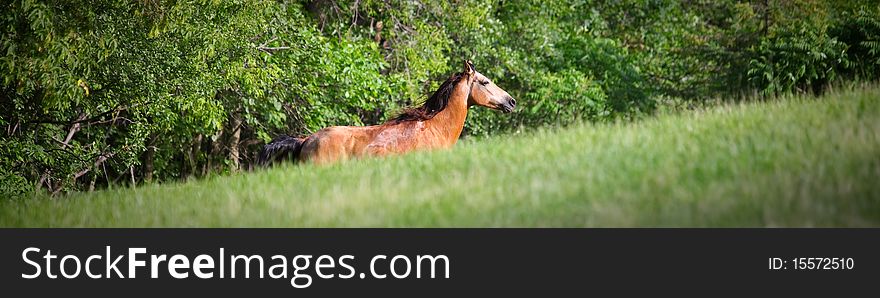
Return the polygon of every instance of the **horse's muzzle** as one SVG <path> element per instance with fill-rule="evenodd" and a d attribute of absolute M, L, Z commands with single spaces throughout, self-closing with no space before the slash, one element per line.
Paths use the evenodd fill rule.
<path fill-rule="evenodd" d="M 515 109 L 516 105 L 516 100 L 511 97 L 508 97 L 506 101 L 501 106 L 501 110 L 505 113 L 509 113 L 513 111 Z"/>

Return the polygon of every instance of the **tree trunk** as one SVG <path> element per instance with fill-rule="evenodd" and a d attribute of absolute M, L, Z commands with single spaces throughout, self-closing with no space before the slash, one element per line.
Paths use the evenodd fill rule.
<path fill-rule="evenodd" d="M 242 123 L 240 113 L 240 109 L 236 109 L 232 116 L 230 130 L 231 128 L 231 133 L 228 144 L 229 149 L 229 153 L 228 157 L 231 162 L 231 169 L 234 173 L 240 170 L 240 158 L 239 149 L 241 126 Z"/>
<path fill-rule="evenodd" d="M 152 182 L 154 167 L 155 152 L 156 148 L 155 146 L 156 136 L 154 135 L 148 139 L 148 142 L 146 147 L 146 151 L 144 155 L 144 159 L 143 164 L 144 165 L 143 172 L 143 179 L 146 184 Z"/>
<path fill-rule="evenodd" d="M 136 186 L 136 179 L 135 174 L 134 165 L 130 165 L 130 168 L 131 186 L 134 187 Z"/>
<path fill-rule="evenodd" d="M 211 150 L 204 168 L 203 169 L 203 176 L 207 174 L 214 169 L 213 163 L 216 158 L 220 155 L 222 148 L 222 142 L 223 134 L 224 130 L 220 130 L 216 136 L 216 137 L 212 138 L 211 146 Z"/>
<path fill-rule="evenodd" d="M 89 192 L 93 192 L 95 189 L 96 182 L 98 175 L 97 165 L 94 170 L 93 168 L 92 174 L 92 178 L 89 184 Z"/>
<path fill-rule="evenodd" d="M 203 138 L 203 134 L 197 134 L 190 145 L 187 149 L 186 155 L 186 160 L 189 171 L 184 177 L 194 176 L 197 175 L 197 156 L 200 151 Z"/>

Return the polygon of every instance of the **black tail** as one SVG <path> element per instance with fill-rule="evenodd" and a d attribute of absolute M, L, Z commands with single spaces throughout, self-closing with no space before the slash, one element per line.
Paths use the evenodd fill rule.
<path fill-rule="evenodd" d="M 269 143 L 265 145 L 258 155 L 258 164 L 264 166 L 268 165 L 276 161 L 280 161 L 288 158 L 294 161 L 299 156 L 304 140 L 303 138 L 297 138 L 289 136 L 281 136 L 276 138 Z"/>

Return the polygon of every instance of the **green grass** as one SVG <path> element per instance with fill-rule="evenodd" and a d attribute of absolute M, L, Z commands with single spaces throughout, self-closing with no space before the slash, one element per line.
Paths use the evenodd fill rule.
<path fill-rule="evenodd" d="M 761 103 L 722 106 L 704 111 L 654 117 L 636 123 L 584 125 L 459 143 L 454 150 L 418 153 L 399 157 L 353 161 L 327 167 L 289 166 L 199 181 L 76 194 L 56 199 L 1 200 L 0 205 L 0 227 L 152 227 L 156 226 L 195 227 L 340 227 L 510 227 L 527 226 L 574 227 L 668 226 L 677 227 L 880 226 L 880 88 L 847 91 L 817 99 L 793 98 Z"/>

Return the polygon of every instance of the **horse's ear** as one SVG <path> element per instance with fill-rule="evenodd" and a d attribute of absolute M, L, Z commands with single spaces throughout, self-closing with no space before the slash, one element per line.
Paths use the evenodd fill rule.
<path fill-rule="evenodd" d="M 472 61 L 470 60 L 465 60 L 464 67 L 464 72 L 470 74 L 474 73 L 475 71 L 475 69 Z"/>

